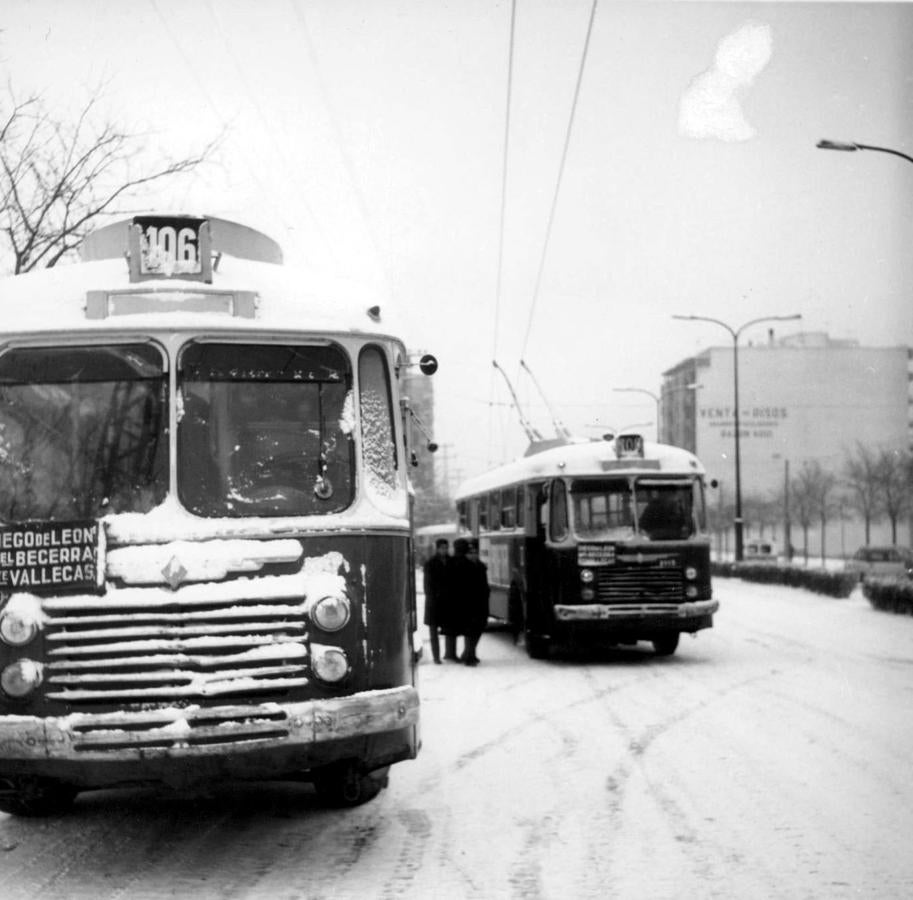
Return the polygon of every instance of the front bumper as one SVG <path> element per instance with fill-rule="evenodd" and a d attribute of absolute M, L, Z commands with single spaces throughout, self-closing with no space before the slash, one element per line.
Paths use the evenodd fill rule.
<path fill-rule="evenodd" d="M 263 776 L 326 764 L 339 758 L 370 756 L 369 745 L 383 748 L 377 752 L 404 758 L 415 755 L 415 727 L 419 719 L 419 696 L 413 685 L 382 690 L 368 691 L 345 697 L 284 704 L 173 708 L 96 714 L 76 713 L 63 717 L 0 716 L 0 773 L 27 772 L 68 777 L 78 783 L 95 784 L 137 781 L 185 780 L 195 772 Z"/>
<path fill-rule="evenodd" d="M 718 600 L 709 599 L 705 600 L 681 603 L 605 604 L 581 604 L 577 605 L 559 604 L 554 606 L 555 619 L 559 622 L 582 622 L 615 621 L 622 623 L 638 623 L 662 625 L 672 625 L 710 616 L 718 610 L 719 604 Z"/>

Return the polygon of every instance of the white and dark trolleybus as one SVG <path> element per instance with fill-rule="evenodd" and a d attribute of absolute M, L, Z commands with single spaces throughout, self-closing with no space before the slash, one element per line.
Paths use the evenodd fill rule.
<path fill-rule="evenodd" d="M 573 645 L 592 642 L 611 645 L 651 641 L 658 655 L 672 655 L 678 647 L 679 635 L 711 627 L 718 602 L 712 598 L 705 496 L 705 469 L 694 455 L 677 447 L 645 442 L 639 434 L 624 434 L 606 440 L 546 443 L 540 452 L 534 443 L 525 457 L 464 482 L 456 496 L 461 533 L 477 537 L 491 586 L 491 616 L 524 633 L 527 652 L 534 658 L 546 656 L 553 644 Z"/>
<path fill-rule="evenodd" d="M 80 263 L 8 278 L 0 286 L 5 311 L 0 333 L 0 809 L 30 816 L 64 809 L 81 789 L 157 781 L 177 786 L 212 778 L 309 779 L 329 801 L 344 805 L 370 800 L 385 784 L 389 765 L 416 755 L 419 698 L 415 681 L 415 594 L 404 427 L 398 378 L 407 362 L 405 345 L 382 324 L 378 307 L 285 268 L 278 244 L 251 228 L 211 217 L 143 216 L 106 227 L 88 237 Z"/>

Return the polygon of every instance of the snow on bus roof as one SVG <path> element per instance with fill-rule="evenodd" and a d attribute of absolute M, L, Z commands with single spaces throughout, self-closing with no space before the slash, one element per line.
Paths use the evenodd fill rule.
<path fill-rule="evenodd" d="M 644 458 L 617 459 L 615 440 L 589 440 L 581 439 L 528 455 L 467 480 L 459 486 L 455 497 L 460 499 L 500 487 L 532 480 L 543 480 L 556 477 L 581 477 L 586 476 L 653 472 L 657 474 L 705 474 L 705 469 L 695 455 L 686 450 L 669 445 L 644 442 Z"/>
<path fill-rule="evenodd" d="M 66 264 L 0 279 L 0 292 L 5 310 L 0 336 L 14 332 L 61 333 L 121 331 L 142 332 L 186 328 L 194 330 L 307 331 L 347 333 L 399 338 L 401 330 L 392 326 L 386 308 L 381 307 L 379 317 L 368 309 L 380 307 L 383 299 L 376 290 L 343 279 L 322 279 L 314 272 L 306 272 L 266 262 L 252 261 L 225 255 L 221 259 L 210 283 L 176 278 L 130 282 L 127 261 L 123 258 Z M 87 296 L 89 292 L 128 292 L 167 300 L 166 308 L 97 318 L 87 317 Z M 258 297 L 253 317 L 234 316 L 228 311 L 191 312 L 180 310 L 180 302 L 215 293 L 252 292 Z"/>

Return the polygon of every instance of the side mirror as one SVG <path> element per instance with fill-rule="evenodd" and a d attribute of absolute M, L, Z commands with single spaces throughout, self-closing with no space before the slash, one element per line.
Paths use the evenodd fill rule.
<path fill-rule="evenodd" d="M 432 354 L 426 354 L 421 357 L 419 364 L 420 371 L 425 375 L 429 376 L 434 374 L 438 368 L 438 361 Z"/>
<path fill-rule="evenodd" d="M 719 487 L 719 483 L 717 479 L 714 478 L 709 481 L 709 485 L 710 487 L 715 489 L 715 488 Z"/>

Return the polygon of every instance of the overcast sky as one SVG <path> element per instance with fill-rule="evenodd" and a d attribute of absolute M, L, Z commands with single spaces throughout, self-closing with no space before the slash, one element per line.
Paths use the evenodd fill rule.
<path fill-rule="evenodd" d="M 913 155 L 913 4 L 868 3 L 598 2 L 591 24 L 592 0 L 517 0 L 511 43 L 512 3 L 418 0 L 5 0 L 0 13 L 0 65 L 18 93 L 38 90 L 63 117 L 104 85 L 99 104 L 110 117 L 148 135 L 150 153 L 186 154 L 226 131 L 215 165 L 148 201 L 150 206 L 221 215 L 261 228 L 281 242 L 289 264 L 362 282 L 372 303 L 378 300 L 412 346 L 438 355 L 436 438 L 449 454 L 449 469 L 467 476 L 524 451 L 526 441 L 491 359 L 498 358 L 539 429 L 549 431 L 549 416 L 520 360 L 524 358 L 560 418 L 581 435 L 656 419 L 650 397 L 611 390 L 629 385 L 658 392 L 663 371 L 708 346 L 730 342 L 721 327 L 671 320 L 674 313 L 714 316 L 737 326 L 758 316 L 802 313 L 802 324 L 785 323 L 778 333 L 812 329 L 872 346 L 913 345 L 913 165 L 881 152 L 825 152 L 814 147 L 822 136 L 888 147 Z M 747 331 L 742 341 L 765 340 L 767 325 Z"/>

